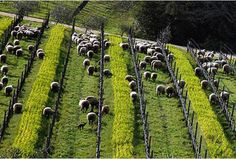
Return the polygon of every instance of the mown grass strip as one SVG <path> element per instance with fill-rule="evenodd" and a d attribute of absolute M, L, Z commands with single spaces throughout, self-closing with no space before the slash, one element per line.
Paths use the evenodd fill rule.
<path fill-rule="evenodd" d="M 5 30 L 6 28 L 7 30 L 7 27 L 11 24 L 12 20 L 11 18 L 7 17 L 0 17 L 0 37 L 1 37 Z"/>
<path fill-rule="evenodd" d="M 169 49 L 173 53 L 175 57 L 176 65 L 179 69 L 179 73 L 183 76 L 182 77 L 186 82 L 190 100 L 191 100 L 193 109 L 197 114 L 198 118 L 199 125 L 204 137 L 205 138 L 208 150 L 211 157 L 231 157 L 233 156 L 233 152 L 221 126 L 214 111 L 209 102 L 207 96 L 202 89 L 200 85 L 200 81 L 199 78 L 195 76 L 194 71 L 191 65 L 186 56 L 187 53 L 171 45 L 170 45 Z"/>
<path fill-rule="evenodd" d="M 44 106 L 48 99 L 48 94 L 50 90 L 50 84 L 53 80 L 55 76 L 57 65 L 59 63 L 60 53 L 60 47 L 64 37 L 64 30 L 65 28 L 61 25 L 55 25 L 52 29 L 48 40 L 44 49 L 45 51 L 45 58 L 42 63 L 39 70 L 37 77 L 34 83 L 29 97 L 26 103 L 24 112 L 23 112 L 17 137 L 14 139 L 13 147 L 20 150 L 22 154 L 22 157 L 29 157 L 33 155 L 34 151 L 34 146 L 38 138 L 38 132 L 40 128 L 42 117 L 42 110 Z"/>
<path fill-rule="evenodd" d="M 133 134 L 134 130 L 133 128 L 134 110 L 132 102 L 129 96 L 130 92 L 127 82 L 124 78 L 127 74 L 127 66 L 126 68 L 127 63 L 125 62 L 124 53 L 120 47 L 119 48 L 119 44 L 122 40 L 119 38 L 114 36 L 110 36 L 109 38 L 112 43 L 112 45 L 109 49 L 108 51 L 111 58 L 110 68 L 113 73 L 112 79 L 114 95 L 114 119 L 112 137 L 113 153 L 113 157 L 118 158 L 129 158 L 133 157 L 133 144 L 132 146 L 133 138 Z"/>

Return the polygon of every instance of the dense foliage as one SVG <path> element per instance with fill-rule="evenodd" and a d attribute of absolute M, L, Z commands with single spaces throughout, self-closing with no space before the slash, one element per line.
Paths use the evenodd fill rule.
<path fill-rule="evenodd" d="M 164 28 L 168 25 L 170 25 L 173 37 L 171 42 L 177 44 L 186 45 L 188 38 L 194 38 L 198 42 L 202 44 L 202 46 L 217 49 L 219 49 L 221 42 L 227 43 L 236 49 L 236 8 L 236 2 L 207 2 L 201 1 L 203 2 L 139 2 L 137 9 L 136 15 L 136 19 L 140 28 L 139 36 L 144 37 L 155 40 L 156 36 L 160 30 Z"/>
<path fill-rule="evenodd" d="M 0 38 L 4 32 L 11 23 L 12 19 L 7 17 L 3 17 L 1 18 L 0 16 L 0 25 L 1 23 L 0 28 Z"/>

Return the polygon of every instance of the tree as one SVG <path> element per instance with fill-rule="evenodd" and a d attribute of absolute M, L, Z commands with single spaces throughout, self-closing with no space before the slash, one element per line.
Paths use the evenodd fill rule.
<path fill-rule="evenodd" d="M 103 23 L 105 27 L 106 22 L 107 24 L 107 19 L 104 17 L 92 15 L 91 15 L 87 18 L 82 20 L 81 23 L 83 26 L 84 27 L 86 28 L 86 33 L 88 29 L 93 29 L 91 28 L 95 29 L 99 29 L 102 23 Z"/>
<path fill-rule="evenodd" d="M 13 3 L 13 7 L 17 9 L 18 13 L 22 15 L 26 14 L 26 15 L 30 12 L 36 11 L 39 7 L 39 2 L 35 1 L 18 1 Z"/>
<path fill-rule="evenodd" d="M 55 18 L 57 22 L 62 23 L 68 23 L 68 24 L 72 22 L 73 16 L 73 12 L 71 11 L 75 10 L 67 5 L 61 5 L 59 4 L 56 6 L 55 7 L 51 13 L 52 17 L 54 17 Z"/>

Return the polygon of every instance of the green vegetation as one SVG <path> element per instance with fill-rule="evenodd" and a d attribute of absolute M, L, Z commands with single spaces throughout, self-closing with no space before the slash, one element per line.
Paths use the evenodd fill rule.
<path fill-rule="evenodd" d="M 57 66 L 60 56 L 60 46 L 64 37 L 64 30 L 65 28 L 61 25 L 57 25 L 52 28 L 50 35 L 46 45 L 44 49 L 46 54 L 44 55 L 46 56 L 41 65 L 38 73 L 37 78 L 34 83 L 29 97 L 26 103 L 24 112 L 23 113 L 20 124 L 17 137 L 14 139 L 13 147 L 21 151 L 23 157 L 27 157 L 31 156 L 34 152 L 34 146 L 38 138 L 38 130 L 40 129 L 41 121 L 41 116 L 42 110 L 48 98 L 48 94 L 50 90 L 50 85 L 52 80 L 54 79 Z"/>
<path fill-rule="evenodd" d="M 1 23 L 0 28 L 0 38 L 4 32 L 8 27 L 11 23 L 12 21 L 12 19 L 8 17 L 0 17 L 0 25 Z"/>
<path fill-rule="evenodd" d="M 179 69 L 179 73 L 181 74 L 183 79 L 186 80 L 189 97 L 192 103 L 193 110 L 197 113 L 200 129 L 203 134 L 204 139 L 205 138 L 209 153 L 211 157 L 232 157 L 233 155 L 233 151 L 230 144 L 229 143 L 219 122 L 216 115 L 213 110 L 208 100 L 208 98 L 204 92 L 201 88 L 200 84 L 200 80 L 195 76 L 194 71 L 190 63 L 185 55 L 186 52 L 183 52 L 182 50 L 175 47 L 171 45 L 170 45 L 169 49 L 173 53 L 175 57 L 176 65 Z"/>

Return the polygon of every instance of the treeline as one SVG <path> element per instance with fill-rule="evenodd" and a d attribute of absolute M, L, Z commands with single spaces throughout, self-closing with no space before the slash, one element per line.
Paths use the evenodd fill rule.
<path fill-rule="evenodd" d="M 236 50 L 236 2 L 228 2 L 220 1 L 214 2 L 208 1 L 190 2 L 157 2 L 154 1 L 150 2 L 136 2 L 135 16 L 136 22 L 138 26 L 137 35 L 141 37 L 150 39 L 155 40 L 158 33 L 164 28 L 169 25 L 171 29 L 172 38 L 170 42 L 176 44 L 182 45 L 186 45 L 188 39 L 191 38 L 195 39 L 202 46 L 207 48 L 216 50 L 220 49 L 220 45 L 223 43 L 227 44 L 235 50 Z"/>

